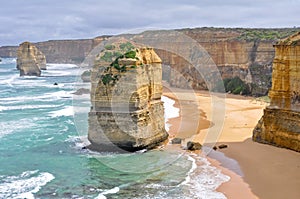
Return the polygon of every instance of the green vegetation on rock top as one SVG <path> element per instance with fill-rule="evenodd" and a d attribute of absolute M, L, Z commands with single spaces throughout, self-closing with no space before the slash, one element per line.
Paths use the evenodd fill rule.
<path fill-rule="evenodd" d="M 115 46 L 111 44 L 109 44 L 103 47 L 107 50 L 114 50 L 115 48 Z"/>
<path fill-rule="evenodd" d="M 134 59 L 138 60 L 138 57 L 136 57 L 136 50 L 130 50 L 123 54 L 122 54 L 119 52 L 114 52 L 115 54 L 111 53 L 113 52 L 104 52 L 106 53 L 102 56 L 104 57 L 103 59 L 111 60 L 113 56 L 111 55 L 115 55 L 117 53 L 118 53 L 118 57 L 113 61 L 111 63 L 108 67 L 106 67 L 104 71 L 105 73 L 102 75 L 101 76 L 102 83 L 105 85 L 111 84 L 111 82 L 113 86 L 118 80 L 122 73 L 126 72 L 128 68 L 134 69 L 138 67 L 135 65 L 128 66 L 124 65 L 121 66 L 119 63 L 119 59 L 127 58 Z M 120 73 L 118 74 L 113 74 L 112 70 L 113 68 L 117 70 Z"/>
<path fill-rule="evenodd" d="M 127 58 L 135 59 L 136 57 L 136 51 L 132 50 L 127 52 L 123 55 Z"/>
<path fill-rule="evenodd" d="M 236 38 L 239 40 L 254 41 L 258 40 L 265 41 L 277 41 L 277 40 L 285 38 L 299 31 L 300 30 L 299 28 L 296 28 L 292 29 L 240 29 L 241 35 Z"/>
<path fill-rule="evenodd" d="M 134 45 L 129 42 L 125 42 L 127 43 L 123 43 L 119 45 L 120 49 L 123 51 L 129 51 L 135 48 L 136 47 L 132 46 Z"/>
<path fill-rule="evenodd" d="M 100 59 L 106 62 L 112 62 L 114 58 L 117 58 L 121 56 L 123 54 L 117 51 L 113 52 L 109 51 L 105 51 L 103 57 L 102 55 Z"/>

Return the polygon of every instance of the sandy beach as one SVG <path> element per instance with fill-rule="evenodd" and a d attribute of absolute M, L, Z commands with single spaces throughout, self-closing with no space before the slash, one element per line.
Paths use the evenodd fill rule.
<path fill-rule="evenodd" d="M 300 198 L 300 153 L 289 150 L 262 144 L 256 143 L 251 140 L 252 131 L 263 113 L 263 110 L 268 104 L 264 102 L 255 100 L 254 98 L 227 94 L 223 96 L 212 97 L 208 91 L 198 91 L 194 93 L 188 90 L 173 88 L 166 86 L 164 88 L 164 95 L 173 99 L 176 101 L 175 106 L 180 108 L 180 116 L 169 121 L 172 125 L 169 132 L 170 138 L 177 137 L 184 139 L 183 145 L 190 140 L 197 141 L 204 145 L 206 149 L 202 151 L 209 159 L 212 164 L 221 169 L 223 173 L 231 177 L 230 181 L 222 184 L 217 190 L 223 193 L 230 199 L 250 198 L 273 199 L 281 199 L 283 198 L 296 199 Z M 218 146 L 222 144 L 227 145 L 227 148 L 214 150 L 210 150 L 206 147 Z"/>

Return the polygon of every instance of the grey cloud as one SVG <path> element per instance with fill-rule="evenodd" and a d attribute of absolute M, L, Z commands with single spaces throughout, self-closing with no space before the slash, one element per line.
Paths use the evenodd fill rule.
<path fill-rule="evenodd" d="M 279 0 L 230 0 L 226 1 L 220 0 L 151 0 L 53 0 L 10 0 L 3 4 L 0 14 L 0 45 L 15 45 L 25 40 L 34 41 L 41 41 L 51 39 L 89 38 L 104 34 L 118 34 L 135 29 L 151 27 L 158 28 L 172 28 L 195 27 L 207 26 L 230 27 L 288 27 L 299 26 L 298 11 L 300 4 L 299 0 L 289 0 L 285 1 Z"/>

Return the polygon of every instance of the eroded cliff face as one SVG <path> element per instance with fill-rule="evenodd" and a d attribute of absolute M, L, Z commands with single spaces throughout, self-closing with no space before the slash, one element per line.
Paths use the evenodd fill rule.
<path fill-rule="evenodd" d="M 264 110 L 264 114 L 253 132 L 253 140 L 259 142 L 266 143 L 291 149 L 300 152 L 300 32 L 280 41 L 275 46 L 275 57 L 273 63 L 272 87 L 269 94 L 271 101 L 270 105 Z"/>
<path fill-rule="evenodd" d="M 161 60 L 152 48 L 132 48 L 122 56 L 119 49 L 114 49 L 101 52 L 92 70 L 92 82 L 91 97 L 92 107 L 89 116 L 89 127 L 88 138 L 91 143 L 90 149 L 101 151 L 118 151 L 122 149 L 130 151 L 134 151 L 146 148 L 152 148 L 167 139 L 168 135 L 164 128 L 164 114 L 163 105 L 161 101 L 162 89 L 162 75 Z M 119 46 L 123 44 L 114 44 L 114 46 Z M 113 61 L 107 65 L 111 59 Z"/>
<path fill-rule="evenodd" d="M 92 49 L 108 37 L 104 36 L 103 37 L 99 37 L 92 39 L 70 40 L 54 40 L 45 42 L 41 42 L 34 44 L 46 55 L 48 63 L 60 63 L 79 64 L 83 62 Z"/>
<path fill-rule="evenodd" d="M 82 63 L 91 50 L 104 40 L 110 36 L 101 36 L 91 39 L 68 40 L 52 40 L 43 42 L 33 43 L 37 48 L 45 54 L 48 63 L 59 63 L 78 64 Z M 0 57 L 9 57 L 13 58 L 17 57 L 17 53 L 18 47 L 16 46 L 2 46 L 0 49 Z"/>
<path fill-rule="evenodd" d="M 272 61 L 274 57 L 274 52 L 273 43 L 279 39 L 296 31 L 299 31 L 299 28 L 281 29 L 253 29 L 231 28 L 196 28 L 194 29 L 185 29 L 175 30 L 185 34 L 197 41 L 209 54 L 217 66 L 223 79 L 238 77 L 250 86 L 251 92 L 250 94 L 258 96 L 267 94 L 271 86 L 272 65 Z M 46 55 L 48 63 L 71 63 L 80 64 L 86 57 L 97 45 L 106 40 L 110 36 L 102 36 L 93 39 L 75 40 L 62 40 L 42 42 L 34 44 Z M 163 60 L 163 67 L 168 66 L 174 70 L 168 70 L 164 68 L 164 75 L 172 86 L 183 88 L 192 87 L 196 89 L 208 89 L 201 76 L 194 71 L 194 67 L 179 55 L 175 55 L 169 52 L 165 52 L 161 49 L 155 49 L 157 53 Z M 17 47 L 0 47 L 0 57 L 16 57 Z M 159 35 L 153 35 L 153 37 L 159 37 Z"/>
<path fill-rule="evenodd" d="M 46 70 L 46 58 L 44 54 L 40 51 L 32 44 L 29 42 L 23 42 L 19 47 L 17 53 L 17 69 L 20 70 L 20 76 L 28 75 L 29 76 L 40 76 L 41 74 L 41 70 Z"/>
<path fill-rule="evenodd" d="M 216 65 L 223 79 L 238 77 L 251 87 L 251 95 L 266 95 L 271 85 L 272 61 L 274 57 L 274 49 L 272 45 L 273 40 L 262 41 L 258 39 L 254 40 L 239 39 L 241 32 L 237 29 L 208 29 L 203 28 L 201 29 L 178 30 L 187 35 L 198 42 L 208 53 Z M 163 64 L 168 65 L 174 70 L 169 71 L 170 74 L 165 76 L 170 77 L 168 81 L 172 86 L 184 88 L 192 87 L 196 89 L 207 89 L 207 86 L 202 77 L 197 73 L 192 65 L 178 55 L 173 54 L 162 50 L 158 50 L 157 53 L 163 59 Z"/>

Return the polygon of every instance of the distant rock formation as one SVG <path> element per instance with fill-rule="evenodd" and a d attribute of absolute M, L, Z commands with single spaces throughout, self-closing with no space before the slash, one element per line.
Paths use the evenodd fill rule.
<path fill-rule="evenodd" d="M 17 56 L 17 69 L 20 70 L 20 76 L 28 75 L 29 76 L 40 76 L 41 74 L 41 70 L 46 70 L 46 58 L 44 54 L 40 51 L 32 44 L 29 42 L 22 42 L 24 43 L 20 44 L 18 49 Z"/>
<path fill-rule="evenodd" d="M 276 146 L 283 147 L 300 152 L 300 60 L 300 32 L 299 32 L 285 39 L 280 41 L 275 46 L 275 57 L 273 63 L 272 87 L 269 93 L 271 100 L 270 106 L 265 109 L 263 117 L 260 120 L 253 132 L 253 140 L 259 142 L 271 144 Z"/>
<path fill-rule="evenodd" d="M 89 94 L 90 92 L 90 90 L 85 88 L 79 88 L 78 90 L 71 94 L 78 95 Z"/>
<path fill-rule="evenodd" d="M 91 70 L 87 70 L 85 71 L 81 74 L 81 78 L 83 82 L 90 82 L 91 80 L 90 81 L 91 76 L 90 78 L 91 74 Z"/>
<path fill-rule="evenodd" d="M 44 53 L 47 58 L 47 63 L 59 63 L 78 64 L 82 63 L 90 52 L 105 39 L 109 38 L 109 36 L 102 36 L 91 39 L 66 40 L 52 40 L 41 42 L 33 43 L 38 49 Z M 8 57 L 13 58 L 17 57 L 18 46 L 0 46 L 0 57 Z"/>
<path fill-rule="evenodd" d="M 152 48 L 134 48 L 130 42 L 115 44 L 116 48 L 108 48 L 98 56 L 98 60 L 92 70 L 91 79 L 92 86 L 91 91 L 91 99 L 92 107 L 89 116 L 89 127 L 88 138 L 91 143 L 89 147 L 93 150 L 102 151 L 118 151 L 120 148 L 128 151 L 134 151 L 146 148 L 152 148 L 167 139 L 168 135 L 164 128 L 164 113 L 163 104 L 161 100 L 162 90 L 162 75 L 161 60 Z M 124 54 L 119 52 L 125 50 L 129 50 Z M 106 63 L 103 67 L 102 63 Z"/>

